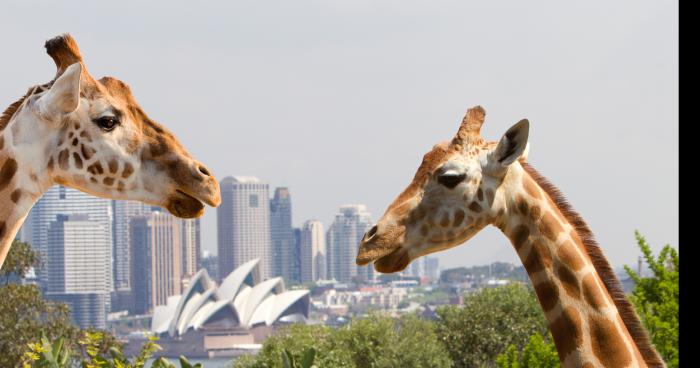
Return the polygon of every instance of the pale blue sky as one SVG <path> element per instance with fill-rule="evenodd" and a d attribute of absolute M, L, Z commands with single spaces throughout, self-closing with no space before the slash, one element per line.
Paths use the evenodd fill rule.
<path fill-rule="evenodd" d="M 588 222 L 613 265 L 634 264 L 637 254 L 633 231 L 638 228 L 658 250 L 666 242 L 678 248 L 678 2 L 640 1 L 505 1 L 476 3 L 463 1 L 218 1 L 196 2 L 175 1 L 63 2 L 15 0 L 3 3 L 0 26 L 3 53 L 0 74 L 0 104 L 9 105 L 31 85 L 51 80 L 55 68 L 43 48 L 44 40 L 68 31 L 78 40 L 88 68 L 94 76 L 112 75 L 128 83 L 147 114 L 173 131 L 194 156 L 206 164 L 219 179 L 229 175 L 255 175 L 274 186 L 289 186 L 293 199 L 294 225 L 316 217 L 328 226 L 340 204 L 365 203 L 376 221 L 390 201 L 409 183 L 424 153 L 437 142 L 452 137 L 467 107 L 480 104 L 488 111 L 482 135 L 494 141 L 512 124 L 525 116 L 531 123 L 529 162 L 558 186 Z M 442 267 L 481 264 L 494 260 L 519 261 L 507 239 L 491 227 L 464 245 L 439 254 Z M 216 210 L 209 207 L 203 219 L 204 249 L 216 249 Z"/>

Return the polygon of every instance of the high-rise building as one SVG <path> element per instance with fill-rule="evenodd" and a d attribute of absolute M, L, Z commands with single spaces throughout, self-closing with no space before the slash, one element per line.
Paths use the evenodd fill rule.
<path fill-rule="evenodd" d="M 169 296 L 181 294 L 182 290 L 183 269 L 182 220 L 162 211 L 154 211 L 147 215 L 133 217 L 130 223 L 130 239 L 132 259 L 131 269 L 133 309 L 132 314 L 143 314 L 150 313 L 155 305 L 165 305 Z"/>
<path fill-rule="evenodd" d="M 181 223 L 181 229 L 182 233 L 181 237 L 182 245 L 182 267 L 182 276 L 188 279 L 194 276 L 201 267 L 201 246 L 200 221 L 199 217 L 194 219 L 178 219 Z"/>
<path fill-rule="evenodd" d="M 131 246 L 129 242 L 130 236 L 129 225 L 131 219 L 137 216 L 145 215 L 151 212 L 151 206 L 136 201 L 112 200 L 113 220 L 112 226 L 113 244 L 113 251 L 112 255 L 114 294 L 112 300 L 112 306 L 113 310 L 124 310 L 129 309 L 132 303 L 131 298 Z"/>
<path fill-rule="evenodd" d="M 299 282 L 299 275 L 295 272 L 296 268 L 296 257 L 294 233 L 292 226 L 292 208 L 291 197 L 288 188 L 281 187 L 275 189 L 274 196 L 270 201 L 270 225 L 272 252 L 272 276 L 281 276 L 287 284 Z"/>
<path fill-rule="evenodd" d="M 341 282 L 360 281 L 374 280 L 374 271 L 372 265 L 362 266 L 357 266 L 355 262 L 358 250 L 359 243 L 365 232 L 369 230 L 373 224 L 370 213 L 366 211 L 366 206 L 361 204 L 355 205 L 344 205 L 340 207 L 339 212 L 335 217 L 334 221 L 328 231 L 327 236 L 329 276 Z"/>
<path fill-rule="evenodd" d="M 45 261 L 43 270 L 39 270 L 38 276 L 40 284 L 45 289 L 47 280 L 47 271 L 50 266 L 52 259 L 48 257 L 48 236 L 51 223 L 56 221 L 56 215 L 72 215 L 83 214 L 87 215 L 89 221 L 97 223 L 102 226 L 92 228 L 95 232 L 94 237 L 100 239 L 100 244 L 104 243 L 108 244 L 110 255 L 112 251 L 112 217 L 111 200 L 92 196 L 77 190 L 58 185 L 49 189 L 37 202 L 31 210 L 24 225 L 23 234 L 23 240 L 29 242 L 33 248 L 39 251 Z M 109 290 L 113 290 L 112 279 L 111 255 L 103 266 L 107 268 Z"/>
<path fill-rule="evenodd" d="M 222 199 L 221 205 L 217 208 L 217 234 L 219 266 L 218 271 L 220 276 L 225 276 L 244 263 L 256 258 L 260 258 L 259 268 L 263 278 L 271 278 L 272 254 L 270 237 L 269 198 L 269 186 L 258 179 L 253 177 L 226 177 L 220 183 L 220 187 Z"/>
<path fill-rule="evenodd" d="M 70 307 L 73 319 L 81 328 L 94 327 L 104 329 L 106 325 L 106 316 L 109 309 L 110 275 L 109 263 L 111 252 L 109 239 L 104 236 L 106 230 L 104 224 L 97 221 L 92 221 L 87 214 L 67 215 L 57 214 L 55 221 L 51 222 L 47 234 L 47 251 L 48 257 L 47 278 L 47 298 L 67 303 Z"/>
<path fill-rule="evenodd" d="M 430 257 L 426 256 L 425 259 L 425 275 L 433 282 L 438 282 L 440 275 L 439 264 L 439 260 L 437 257 L 431 256 Z"/>
<path fill-rule="evenodd" d="M 300 249 L 301 261 L 301 282 L 311 282 L 323 279 L 327 279 L 326 264 L 326 248 L 323 222 L 316 220 L 308 220 L 303 225 L 301 229 Z"/>

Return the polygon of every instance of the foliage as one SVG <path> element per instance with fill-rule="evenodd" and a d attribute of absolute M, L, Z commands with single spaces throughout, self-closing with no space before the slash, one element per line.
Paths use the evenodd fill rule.
<path fill-rule="evenodd" d="M 60 336 L 65 337 L 68 344 L 72 344 L 76 341 L 78 334 L 78 329 L 72 324 L 68 307 L 63 304 L 45 300 L 37 286 L 33 285 L 21 285 L 12 283 L 0 286 L 0 367 L 12 367 L 19 361 L 28 343 L 36 341 L 39 336 L 45 335 L 52 342 Z"/>
<path fill-rule="evenodd" d="M 8 284 L 12 276 L 19 278 L 24 278 L 31 268 L 36 267 L 40 265 L 40 260 L 39 253 L 33 250 L 30 244 L 15 239 L 12 243 L 10 250 L 0 270 L 0 277 L 4 278 L 5 284 Z"/>
<path fill-rule="evenodd" d="M 494 288 L 487 288 L 469 295 L 465 295 L 464 306 L 445 306 L 437 308 L 436 332 L 443 345 L 448 351 L 456 367 L 494 367 L 497 355 L 504 352 L 511 343 L 519 350 L 524 348 L 533 334 L 543 335 L 548 333 L 546 321 L 532 289 L 519 284 L 511 284 Z"/>
<path fill-rule="evenodd" d="M 513 344 L 509 345 L 505 352 L 497 356 L 496 363 L 499 368 L 556 368 L 560 366 L 560 363 L 557 351 L 551 337 L 546 341 L 541 334 L 533 334 L 530 338 L 527 344 L 519 355 L 517 347 Z"/>
<path fill-rule="evenodd" d="M 348 325 L 336 330 L 325 326 L 313 325 L 291 325 L 268 338 L 265 342 L 262 349 L 255 358 L 248 357 L 240 358 L 235 362 L 235 368 L 284 367 L 280 358 L 283 354 L 299 362 L 311 346 L 316 350 L 314 363 L 321 367 L 450 367 L 451 363 L 447 352 L 438 341 L 432 324 L 410 315 L 397 319 L 376 313 L 364 318 L 353 319 Z"/>
<path fill-rule="evenodd" d="M 650 336 L 653 343 L 669 367 L 679 367 L 679 322 L 678 318 L 679 308 L 679 259 L 678 252 L 668 244 L 664 246 L 659 255 L 655 258 L 648 243 L 639 232 L 635 230 L 635 236 L 639 247 L 653 275 L 652 277 L 643 278 L 626 265 L 625 268 L 626 272 L 635 283 L 635 287 L 630 298 Z"/>
<path fill-rule="evenodd" d="M 311 348 L 306 349 L 302 356 L 301 360 L 297 361 L 294 356 L 289 351 L 285 349 L 281 355 L 284 367 L 285 368 L 315 368 L 317 367 L 314 362 L 316 351 L 313 347 L 309 347 Z"/>
<path fill-rule="evenodd" d="M 28 350 L 22 356 L 22 368 L 67 368 L 71 367 L 94 368 L 102 367 L 109 368 L 143 368 L 156 351 L 162 348 L 155 342 L 159 339 L 154 336 L 149 336 L 147 341 L 142 346 L 138 355 L 131 360 L 125 357 L 122 352 L 121 344 L 112 345 L 110 336 L 100 331 L 85 331 L 78 344 L 84 354 L 74 351 L 66 345 L 63 337 L 58 338 L 52 345 L 44 335 L 39 343 L 28 343 Z M 176 368 L 176 365 L 165 358 L 159 357 L 152 363 L 151 368 Z M 180 368 L 202 368 L 201 363 L 191 364 L 185 357 L 179 356 Z"/>

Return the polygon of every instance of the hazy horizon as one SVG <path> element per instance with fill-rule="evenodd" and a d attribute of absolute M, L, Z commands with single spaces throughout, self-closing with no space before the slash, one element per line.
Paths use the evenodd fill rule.
<path fill-rule="evenodd" d="M 428 2 L 402 1 L 315 1 L 229 2 L 91 2 L 9 1 L 0 17 L 5 53 L 1 75 L 0 104 L 10 105 L 32 85 L 49 81 L 56 69 L 42 47 L 45 40 L 68 31 L 77 39 L 89 71 L 95 76 L 111 75 L 126 82 L 147 114 L 170 129 L 196 158 L 205 164 L 220 180 L 229 175 L 254 175 L 274 187 L 287 186 L 291 192 L 295 227 L 309 219 L 321 219 L 327 229 L 341 204 L 364 203 L 375 221 L 410 181 L 424 153 L 436 143 L 453 137 L 468 106 L 481 105 L 488 111 L 482 134 L 488 140 L 496 140 L 514 123 L 525 117 L 531 122 L 529 163 L 558 186 L 588 223 L 613 266 L 634 265 L 639 254 L 633 232 L 637 228 L 658 251 L 667 242 L 678 249 L 678 4 L 643 1 L 564 3 L 552 1 L 471 4 L 455 1 Z M 490 226 L 465 245 L 437 254 L 442 268 L 483 264 L 493 261 L 520 263 L 507 238 Z M 216 252 L 216 209 L 208 207 L 202 221 L 202 248 Z"/>

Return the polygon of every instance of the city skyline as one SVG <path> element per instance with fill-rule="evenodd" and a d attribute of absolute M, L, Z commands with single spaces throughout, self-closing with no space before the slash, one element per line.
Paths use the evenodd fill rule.
<path fill-rule="evenodd" d="M 32 85 L 49 81 L 56 70 L 43 48 L 44 40 L 67 31 L 77 39 L 94 76 L 112 75 L 128 83 L 148 115 L 168 128 L 219 179 L 229 175 L 254 175 L 271 184 L 289 187 L 297 200 L 294 227 L 304 219 L 317 218 L 330 225 L 336 208 L 344 203 L 363 203 L 377 216 L 409 182 L 423 154 L 435 144 L 453 136 L 467 107 L 479 104 L 487 110 L 483 138 L 496 141 L 511 124 L 526 117 L 531 123 L 529 163 L 558 186 L 588 223 L 612 265 L 635 262 L 634 229 L 638 229 L 658 251 L 666 242 L 678 248 L 678 4 L 645 1 L 611 3 L 597 0 L 569 6 L 548 2 L 492 2 L 486 3 L 448 2 L 438 8 L 414 1 L 379 3 L 364 0 L 341 4 L 302 0 L 296 2 L 246 3 L 212 2 L 199 5 L 196 17 L 188 6 L 175 7 L 164 22 L 152 23 L 170 3 L 125 1 L 119 3 L 41 2 L 42 12 L 37 14 L 34 3 L 10 2 L 0 16 L 0 27 L 9 34 L 22 29 L 22 37 L 8 37 L 5 46 L 15 57 L 4 60 L 0 101 L 13 102 Z M 497 260 L 520 261 L 506 238 L 496 229 L 486 228 L 466 245 L 436 255 L 445 266 L 473 265 Z M 213 250 L 216 244 L 216 211 L 208 207 L 202 220 L 203 248 Z M 75 17 L 81 13 L 109 14 L 120 33 L 101 25 L 100 17 Z"/>

